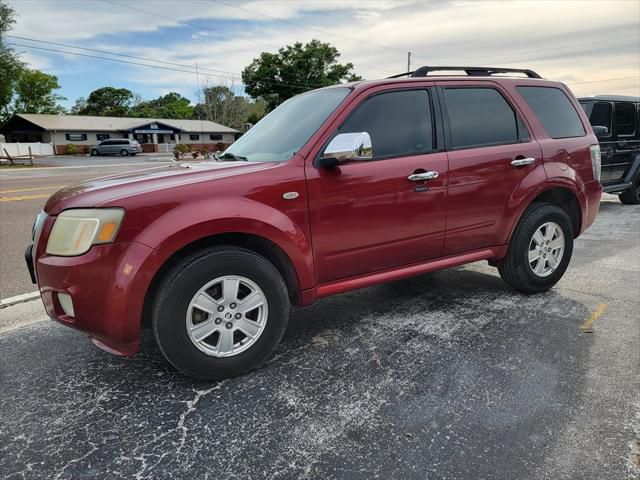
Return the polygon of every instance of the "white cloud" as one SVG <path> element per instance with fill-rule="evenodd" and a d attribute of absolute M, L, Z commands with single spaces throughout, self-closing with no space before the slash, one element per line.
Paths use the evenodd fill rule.
<path fill-rule="evenodd" d="M 322 2 L 256 1 L 235 4 L 256 14 L 214 2 L 182 2 L 138 1 L 129 5 L 170 17 L 166 19 L 101 2 L 12 2 L 20 16 L 15 34 L 53 41 L 62 41 L 189 65 L 199 63 L 203 80 L 232 82 L 229 74 L 218 77 L 207 68 L 238 73 L 263 50 L 275 51 L 278 46 L 319 38 L 335 45 L 342 55 L 340 60 L 354 62 L 357 73 L 372 79 L 406 69 L 406 51 L 413 52 L 413 64 L 481 64 L 528 67 L 539 71 L 543 76 L 572 83 L 575 93 L 600 92 L 638 94 L 638 81 L 631 79 L 582 83 L 603 79 L 635 76 L 640 70 L 640 3 L 623 1 L 577 3 L 573 1 L 539 2 L 428 2 L 359 1 Z M 190 84 L 195 88 L 195 75 L 132 66 L 126 68 L 127 78 L 144 86 L 152 86 L 159 91 L 176 90 Z M 132 32 L 158 32 L 158 47 L 144 47 L 118 42 L 118 35 Z M 180 39 L 167 45 L 164 35 L 169 27 L 182 29 Z M 251 20 L 239 28 L 225 27 L 225 20 Z M 231 36 L 222 36 L 215 31 L 226 29 Z M 176 22 L 188 22 L 199 28 L 191 28 Z M 283 19 L 291 23 L 279 22 L 262 15 Z M 99 37 L 101 47 L 90 41 Z"/>

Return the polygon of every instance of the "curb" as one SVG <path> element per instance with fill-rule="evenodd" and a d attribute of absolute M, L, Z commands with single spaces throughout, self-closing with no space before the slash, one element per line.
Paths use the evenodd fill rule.
<path fill-rule="evenodd" d="M 40 291 L 32 292 L 15 296 L 0 300 L 0 309 L 6 308 L 16 304 L 22 303 L 34 300 L 40 298 Z"/>

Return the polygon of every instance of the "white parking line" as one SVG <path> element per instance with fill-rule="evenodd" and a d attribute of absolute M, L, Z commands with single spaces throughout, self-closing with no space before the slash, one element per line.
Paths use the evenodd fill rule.
<path fill-rule="evenodd" d="M 90 165 L 72 166 L 39 167 L 35 167 L 26 169 L 22 168 L 13 168 L 3 169 L 3 172 L 20 171 L 25 173 L 30 171 L 43 170 L 76 169 L 99 168 L 106 167 L 135 166 L 148 165 L 150 162 L 140 162 L 136 163 L 131 163 L 109 164 Z M 157 161 L 157 163 L 165 163 L 169 164 L 176 163 L 172 160 L 166 160 L 164 161 Z"/>

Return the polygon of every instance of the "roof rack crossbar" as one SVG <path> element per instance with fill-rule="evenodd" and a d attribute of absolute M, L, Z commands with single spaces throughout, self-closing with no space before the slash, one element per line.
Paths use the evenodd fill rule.
<path fill-rule="evenodd" d="M 469 76 L 489 76 L 502 73 L 523 73 L 529 78 L 542 78 L 539 74 L 532 70 L 528 69 L 505 68 L 499 67 L 479 67 L 457 66 L 423 66 L 414 71 L 393 75 L 386 78 L 397 78 L 405 76 L 412 77 L 426 77 L 429 73 L 439 71 L 463 71 Z"/>

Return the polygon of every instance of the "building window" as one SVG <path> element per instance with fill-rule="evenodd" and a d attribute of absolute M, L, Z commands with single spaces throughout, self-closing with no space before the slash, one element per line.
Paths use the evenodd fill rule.
<path fill-rule="evenodd" d="M 223 138 L 222 134 L 210 134 L 209 137 L 210 140 L 217 141 L 221 141 Z"/>
<path fill-rule="evenodd" d="M 171 141 L 175 141 L 176 140 L 175 136 L 176 138 L 175 134 L 170 134 L 170 139 Z"/>
<path fill-rule="evenodd" d="M 199 140 L 199 135 L 197 134 L 190 134 L 189 136 L 190 140 L 195 141 Z"/>
<path fill-rule="evenodd" d="M 69 133 L 65 134 L 66 141 L 86 141 L 87 139 L 87 134 L 85 133 Z"/>
<path fill-rule="evenodd" d="M 110 138 L 110 134 L 106 133 L 102 134 L 96 134 L 96 137 L 98 141 L 101 141 L 106 140 Z"/>

